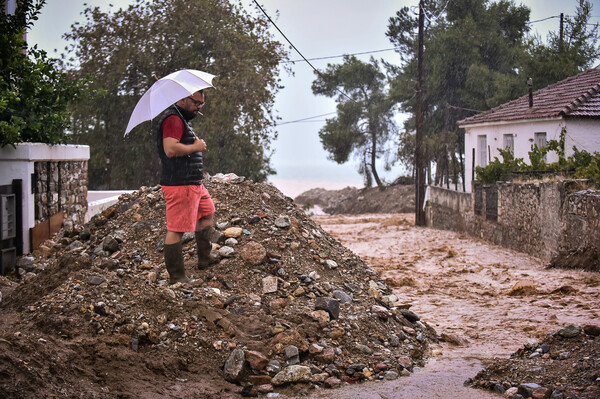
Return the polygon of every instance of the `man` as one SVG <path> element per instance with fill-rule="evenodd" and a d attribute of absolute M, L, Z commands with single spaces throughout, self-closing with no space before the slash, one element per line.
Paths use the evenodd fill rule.
<path fill-rule="evenodd" d="M 166 203 L 167 230 L 164 249 L 164 256 L 170 284 L 190 281 L 185 272 L 182 250 L 182 237 L 184 232 L 195 231 L 198 256 L 198 268 L 203 269 L 210 265 L 209 257 L 212 246 L 210 239 L 215 209 L 211 196 L 202 184 L 202 152 L 206 150 L 206 143 L 197 137 L 189 122 L 197 115 L 205 100 L 203 91 L 197 91 L 192 95 L 178 101 L 164 112 L 158 124 L 157 139 L 157 147 L 162 165 L 161 184 Z"/>

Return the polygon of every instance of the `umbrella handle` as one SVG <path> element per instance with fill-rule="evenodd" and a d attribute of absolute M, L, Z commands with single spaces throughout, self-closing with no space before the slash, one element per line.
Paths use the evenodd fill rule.
<path fill-rule="evenodd" d="M 157 76 L 155 75 L 157 74 L 153 74 L 152 76 L 156 82 L 157 81 L 159 80 Z"/>

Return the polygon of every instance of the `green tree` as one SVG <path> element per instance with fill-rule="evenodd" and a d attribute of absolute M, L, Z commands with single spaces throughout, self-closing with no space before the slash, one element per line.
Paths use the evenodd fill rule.
<path fill-rule="evenodd" d="M 462 157 L 464 136 L 456 129 L 456 121 L 471 115 L 479 110 L 485 110 L 523 94 L 526 89 L 521 81 L 516 68 L 525 54 L 524 38 L 528 29 L 529 9 L 507 1 L 467 0 L 445 1 L 432 0 L 424 2 L 427 18 L 425 29 L 424 74 L 423 96 L 424 106 L 424 143 L 428 161 L 436 166 L 436 182 L 458 175 L 457 169 L 463 170 Z M 403 7 L 389 22 L 387 36 L 401 54 L 403 63 L 399 68 L 392 68 L 395 76 L 389 93 L 400 105 L 400 109 L 412 116 L 404 123 L 404 131 L 414 132 L 416 106 L 414 93 L 417 73 L 417 16 L 407 7 Z M 450 174 L 450 166 L 455 170 Z"/>
<path fill-rule="evenodd" d="M 572 16 L 565 16 L 563 32 L 551 31 L 548 36 L 545 44 L 539 36 L 530 37 L 529 46 L 530 57 L 526 59 L 522 75 L 533 78 L 534 89 L 539 89 L 562 80 L 590 68 L 600 55 L 600 49 L 598 45 L 599 35 L 598 24 L 592 24 L 590 20 L 592 13 L 592 4 L 587 0 L 579 0 L 576 15 Z"/>
<path fill-rule="evenodd" d="M 27 29 L 31 28 L 46 0 L 18 0 L 14 15 L 0 12 L 0 147 L 7 145 L 14 145 L 21 142 L 39 142 L 51 144 L 64 143 L 67 137 L 66 129 L 69 125 L 68 103 L 77 99 L 83 88 L 82 83 L 73 80 L 60 68 L 59 61 L 47 57 L 46 53 L 35 48 L 29 48 L 23 37 Z"/>
<path fill-rule="evenodd" d="M 359 172 L 364 176 L 366 185 L 370 186 L 371 176 L 381 188 L 383 183 L 377 172 L 376 160 L 383 157 L 388 167 L 391 151 L 388 145 L 390 140 L 396 131 L 393 119 L 393 103 L 389 100 L 386 90 L 386 77 L 380 70 L 378 62 L 371 58 L 370 63 L 365 63 L 352 56 L 345 56 L 343 64 L 337 65 L 329 64 L 325 71 L 320 71 L 312 85 L 313 93 L 337 98 L 337 116 L 328 120 L 319 133 L 323 148 L 330 153 L 330 158 L 339 164 L 347 162 L 352 153 L 359 161 Z"/>
<path fill-rule="evenodd" d="M 91 95 L 73 110 L 75 142 L 89 144 L 91 148 L 90 173 L 90 186 L 94 188 L 128 188 L 157 183 L 159 172 L 156 151 L 154 123 L 143 123 L 123 138 L 124 131 L 134 106 L 142 95 L 153 84 L 153 74 L 161 77 L 177 70 L 186 68 L 202 70 L 217 75 L 214 83 L 217 89 L 206 90 L 207 103 L 200 116 L 193 121 L 197 133 L 207 142 L 208 150 L 204 155 L 205 168 L 209 173 L 230 172 L 260 181 L 274 172 L 270 165 L 270 143 L 275 138 L 273 109 L 274 97 L 279 88 L 278 66 L 288 53 L 268 32 L 268 21 L 250 16 L 239 3 L 216 0 L 140 0 L 126 9 L 104 12 L 97 8 L 87 8 L 84 13 L 85 23 L 74 25 L 66 38 L 71 41 L 71 52 L 63 58 L 80 76 L 93 75 L 92 87 L 97 94 Z"/>

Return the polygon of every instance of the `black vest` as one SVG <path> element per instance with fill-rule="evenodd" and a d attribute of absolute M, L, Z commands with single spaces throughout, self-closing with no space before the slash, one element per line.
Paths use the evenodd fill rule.
<path fill-rule="evenodd" d="M 184 119 L 175 106 L 170 106 L 162 115 L 158 125 L 156 140 L 157 148 L 162 165 L 162 170 L 160 184 L 166 186 L 195 185 L 201 184 L 202 178 L 202 169 L 203 165 L 201 152 L 195 152 L 186 156 L 168 158 L 164 152 L 163 141 L 162 123 L 168 116 L 175 115 L 183 121 L 185 129 L 182 137 L 180 143 L 187 145 L 191 144 L 196 140 L 196 136 L 190 124 Z"/>

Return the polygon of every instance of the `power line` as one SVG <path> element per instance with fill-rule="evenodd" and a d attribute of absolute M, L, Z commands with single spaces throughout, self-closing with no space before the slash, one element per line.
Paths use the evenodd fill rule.
<path fill-rule="evenodd" d="M 325 78 L 318 69 L 315 68 L 310 62 L 296 47 L 287 37 L 275 23 L 257 1 L 258 0 L 253 0 L 255 4 L 265 16 L 271 23 L 279 32 L 290 45 L 315 72 L 324 79 Z M 336 89 L 339 93 L 351 101 L 355 102 L 352 98 L 342 91 L 336 87 Z"/>
<path fill-rule="evenodd" d="M 315 122 L 310 120 L 316 118 L 317 118 L 334 114 L 336 114 L 336 112 L 329 112 L 331 113 L 327 113 L 309 117 L 304 118 L 291 121 L 289 121 L 278 123 L 274 126 L 279 126 L 287 124 L 302 122 L 308 121 L 311 122 Z M 318 120 L 321 121 L 323 120 Z"/>
<path fill-rule="evenodd" d="M 333 56 L 329 56 L 307 59 L 310 61 L 324 60 L 328 59 L 339 58 L 346 56 L 362 55 L 382 52 L 393 51 L 397 49 L 395 48 L 389 48 L 387 49 L 375 50 L 355 53 L 338 55 Z M 292 60 L 284 61 L 281 63 L 293 63 L 297 62 L 304 61 L 303 59 L 298 59 L 300 60 Z"/>
<path fill-rule="evenodd" d="M 545 21 L 551 19 L 560 18 L 560 15 L 556 15 L 548 17 L 541 19 L 527 22 L 527 24 L 531 24 Z M 600 16 L 591 16 L 588 18 L 600 18 Z M 562 16 L 565 17 L 572 17 L 574 16 L 564 15 Z M 597 24 L 589 23 L 586 25 L 595 25 Z"/>
<path fill-rule="evenodd" d="M 528 24 L 531 24 L 544 21 L 555 18 L 560 18 L 560 16 L 558 15 L 554 16 L 552 16 L 544 18 L 539 20 L 533 21 L 529 21 Z"/>
<path fill-rule="evenodd" d="M 317 119 L 319 120 L 314 120 L 298 121 L 294 121 L 286 122 L 279 124 L 275 124 L 274 126 L 276 127 L 287 124 L 296 123 L 308 123 L 321 122 L 325 122 L 328 120 L 324 119 Z"/>

